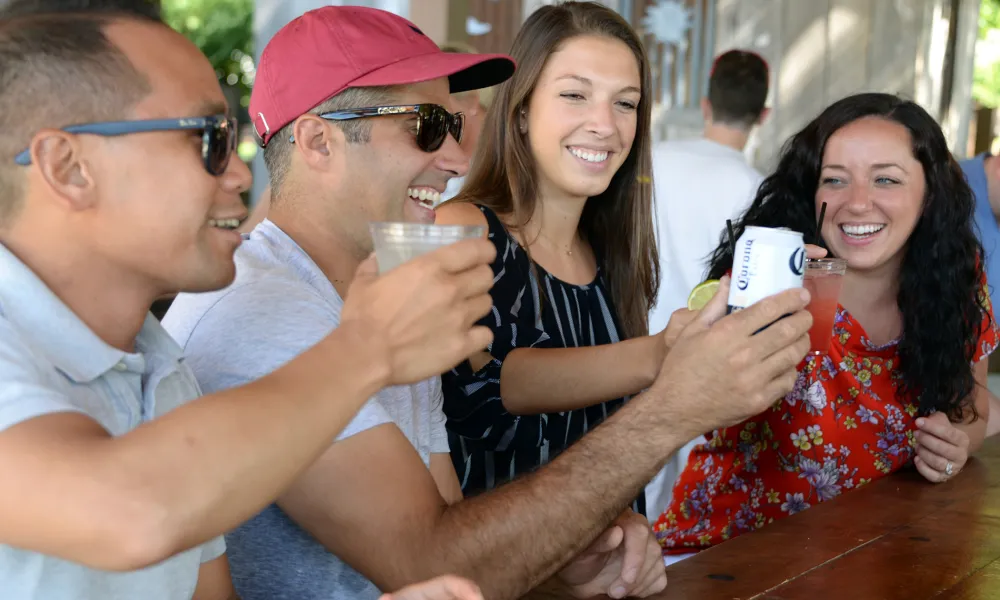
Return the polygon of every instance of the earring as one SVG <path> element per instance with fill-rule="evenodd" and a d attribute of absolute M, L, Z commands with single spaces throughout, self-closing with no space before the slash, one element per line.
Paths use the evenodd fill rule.
<path fill-rule="evenodd" d="M 523 134 L 527 132 L 526 110 L 522 109 L 521 111 L 520 126 L 520 132 Z"/>

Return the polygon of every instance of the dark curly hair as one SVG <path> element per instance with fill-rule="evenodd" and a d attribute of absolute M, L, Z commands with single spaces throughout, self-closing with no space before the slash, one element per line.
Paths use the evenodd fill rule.
<path fill-rule="evenodd" d="M 867 93 L 847 97 L 833 104 L 785 144 L 776 171 L 762 183 L 752 204 L 734 226 L 735 236 L 740 237 L 747 226 L 788 227 L 825 246 L 817 227 L 815 200 L 826 143 L 837 130 L 863 117 L 878 117 L 904 125 L 911 134 L 913 156 L 922 164 L 926 183 L 923 211 L 907 243 L 901 269 L 897 303 L 903 318 L 904 334 L 898 346 L 903 389 L 918 394 L 920 414 L 942 411 L 954 421 L 964 420 L 969 408 L 979 418 L 970 400 L 975 384 L 971 362 L 975 354 L 984 314 L 980 268 L 984 264 L 983 249 L 973 230 L 974 197 L 957 162 L 953 159 L 941 130 L 932 117 L 916 103 L 889 94 Z M 718 278 L 731 269 L 733 258 L 725 233 L 710 258 L 710 278 Z"/>

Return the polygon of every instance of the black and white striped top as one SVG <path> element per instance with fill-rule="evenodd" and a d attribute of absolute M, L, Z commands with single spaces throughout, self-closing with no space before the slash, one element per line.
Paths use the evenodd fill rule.
<path fill-rule="evenodd" d="M 500 396 L 500 374 L 505 357 L 516 348 L 561 348 L 594 346 L 620 341 L 618 317 L 599 266 L 596 279 L 589 285 L 572 285 L 555 278 L 535 263 L 533 270 L 527 254 L 491 209 L 479 207 L 487 219 L 490 239 L 498 251 L 494 263 L 493 310 L 478 323 L 490 327 L 495 337 L 489 349 L 493 359 L 476 373 L 466 361 L 443 376 L 444 404 L 451 454 L 465 496 L 496 487 L 547 462 L 623 405 L 625 398 L 615 399 L 582 409 L 552 414 L 516 416 L 506 412 Z M 644 513 L 644 503 L 640 497 L 633 509 Z M 545 303 L 545 310 L 539 310 L 540 301 Z"/>

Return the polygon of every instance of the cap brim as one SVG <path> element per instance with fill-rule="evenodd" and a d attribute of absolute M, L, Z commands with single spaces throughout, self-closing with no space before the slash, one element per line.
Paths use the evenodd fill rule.
<path fill-rule="evenodd" d="M 515 69 L 515 62 L 508 56 L 500 54 L 467 54 L 437 52 L 419 56 L 407 58 L 373 71 L 358 78 L 351 82 L 348 87 L 386 86 L 411 84 L 445 77 L 449 77 L 450 91 L 454 93 L 484 88 L 499 84 L 511 77 Z"/>

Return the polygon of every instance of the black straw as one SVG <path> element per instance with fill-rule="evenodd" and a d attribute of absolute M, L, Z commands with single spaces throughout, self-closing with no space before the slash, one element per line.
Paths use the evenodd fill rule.
<path fill-rule="evenodd" d="M 730 250 L 732 255 L 735 261 L 736 241 L 731 219 L 727 219 L 726 224 L 728 232 L 729 244 Z"/>
<path fill-rule="evenodd" d="M 814 240 L 814 245 L 820 245 L 821 241 L 821 232 L 827 206 L 827 202 L 822 202 L 821 208 L 817 224 L 816 233 Z"/>

